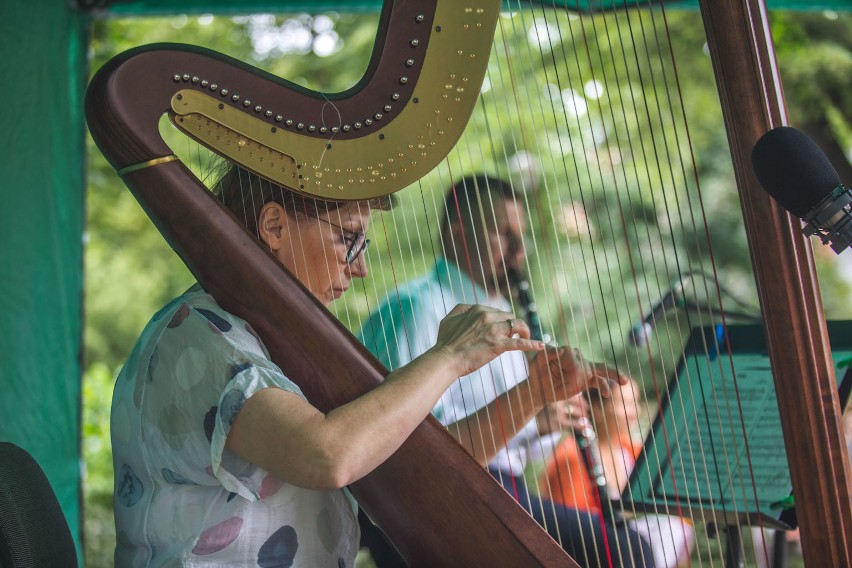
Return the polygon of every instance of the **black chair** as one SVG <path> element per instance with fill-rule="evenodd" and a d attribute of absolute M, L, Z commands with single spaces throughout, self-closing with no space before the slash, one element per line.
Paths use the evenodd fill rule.
<path fill-rule="evenodd" d="M 78 565 L 75 544 L 63 512 L 53 491 L 42 469 L 28 452 L 13 444 L 0 441 L 0 568 L 56 567 L 73 568 Z"/>

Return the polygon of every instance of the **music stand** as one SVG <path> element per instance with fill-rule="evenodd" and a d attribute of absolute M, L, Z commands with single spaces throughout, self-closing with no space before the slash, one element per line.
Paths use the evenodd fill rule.
<path fill-rule="evenodd" d="M 728 526 L 728 561 L 735 564 L 742 554 L 739 530 L 729 530 L 742 525 L 788 530 L 797 526 L 790 496 L 792 488 L 774 384 L 762 326 L 758 324 L 727 326 L 727 338 L 722 325 L 694 329 L 659 405 L 659 409 L 621 499 L 632 511 L 694 517 L 714 526 Z M 839 365 L 852 357 L 852 321 L 828 322 L 829 338 L 841 395 L 841 406 L 846 405 L 852 385 L 852 367 L 843 370 Z"/>

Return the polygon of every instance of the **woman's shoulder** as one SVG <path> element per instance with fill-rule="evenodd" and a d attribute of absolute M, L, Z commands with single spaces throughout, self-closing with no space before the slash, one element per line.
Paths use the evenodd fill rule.
<path fill-rule="evenodd" d="M 166 304 L 152 319 L 147 332 L 149 343 L 175 345 L 182 349 L 188 347 L 205 350 L 220 350 L 224 348 L 227 352 L 239 351 L 268 359 L 269 355 L 262 340 L 249 323 L 221 307 L 212 295 L 199 286 L 196 285 Z"/>

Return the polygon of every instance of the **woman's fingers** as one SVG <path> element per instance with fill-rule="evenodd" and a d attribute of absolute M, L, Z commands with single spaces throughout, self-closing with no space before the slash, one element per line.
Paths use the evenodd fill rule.
<path fill-rule="evenodd" d="M 609 396 L 611 389 L 617 386 L 627 384 L 629 379 L 617 370 L 603 363 L 593 363 L 586 360 L 579 349 L 563 346 L 558 348 L 548 348 L 547 352 L 538 357 L 545 357 L 542 361 L 545 365 L 534 365 L 533 369 L 541 369 L 537 374 L 537 379 L 548 381 L 555 396 L 569 398 L 591 387 L 600 390 L 603 396 Z"/>
<path fill-rule="evenodd" d="M 609 397 L 613 388 L 628 384 L 629 378 L 625 375 L 603 363 L 590 364 L 590 379 L 588 387 L 598 389 L 604 397 Z"/>
<path fill-rule="evenodd" d="M 475 307 L 474 305 L 466 304 L 458 304 L 452 308 L 448 313 L 446 317 L 449 317 L 463 314 Z"/>
<path fill-rule="evenodd" d="M 507 333 L 509 338 L 516 336 L 518 336 L 524 339 L 529 339 L 531 335 L 531 331 L 528 325 L 524 320 L 519 318 L 509 317 L 502 324 L 504 327 L 504 333 Z M 500 314 L 511 315 L 504 312 L 497 312 Z"/>
<path fill-rule="evenodd" d="M 462 304 L 454 307 L 439 325 L 438 339 L 435 347 L 452 355 L 458 362 L 465 374 L 474 371 L 506 351 L 517 350 L 531 352 L 544 350 L 544 344 L 539 341 L 530 340 L 530 329 L 522 319 L 516 318 L 510 313 L 479 305 L 466 305 Z"/>
<path fill-rule="evenodd" d="M 543 351 L 546 346 L 542 341 L 519 338 L 509 338 L 509 342 L 506 351 L 513 350 L 519 350 L 529 352 Z"/>

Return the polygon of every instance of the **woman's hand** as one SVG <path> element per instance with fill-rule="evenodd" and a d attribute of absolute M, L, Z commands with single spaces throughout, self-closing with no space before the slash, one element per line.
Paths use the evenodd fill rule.
<path fill-rule="evenodd" d="M 530 331 L 526 323 L 509 313 L 479 305 L 459 304 L 441 321 L 435 346 L 430 351 L 442 353 L 450 357 L 458 371 L 458 376 L 464 376 L 480 368 L 504 352 L 518 350 L 531 352 L 544 350 L 545 346 L 543 342 L 529 339 Z"/>
<path fill-rule="evenodd" d="M 604 396 L 608 396 L 612 386 L 627 384 L 628 378 L 604 364 L 588 362 L 578 349 L 565 346 L 559 347 L 547 347 L 545 351 L 536 355 L 531 362 L 529 379 L 531 384 L 533 396 L 538 398 L 538 403 L 542 406 L 563 400 L 571 399 L 583 391 L 593 387 L 599 389 Z"/>
<path fill-rule="evenodd" d="M 536 415 L 538 430 L 541 435 L 578 430 L 578 431 L 588 427 L 590 423 L 588 417 L 589 405 L 584 396 L 578 395 L 569 400 L 563 400 L 548 404 Z"/>

